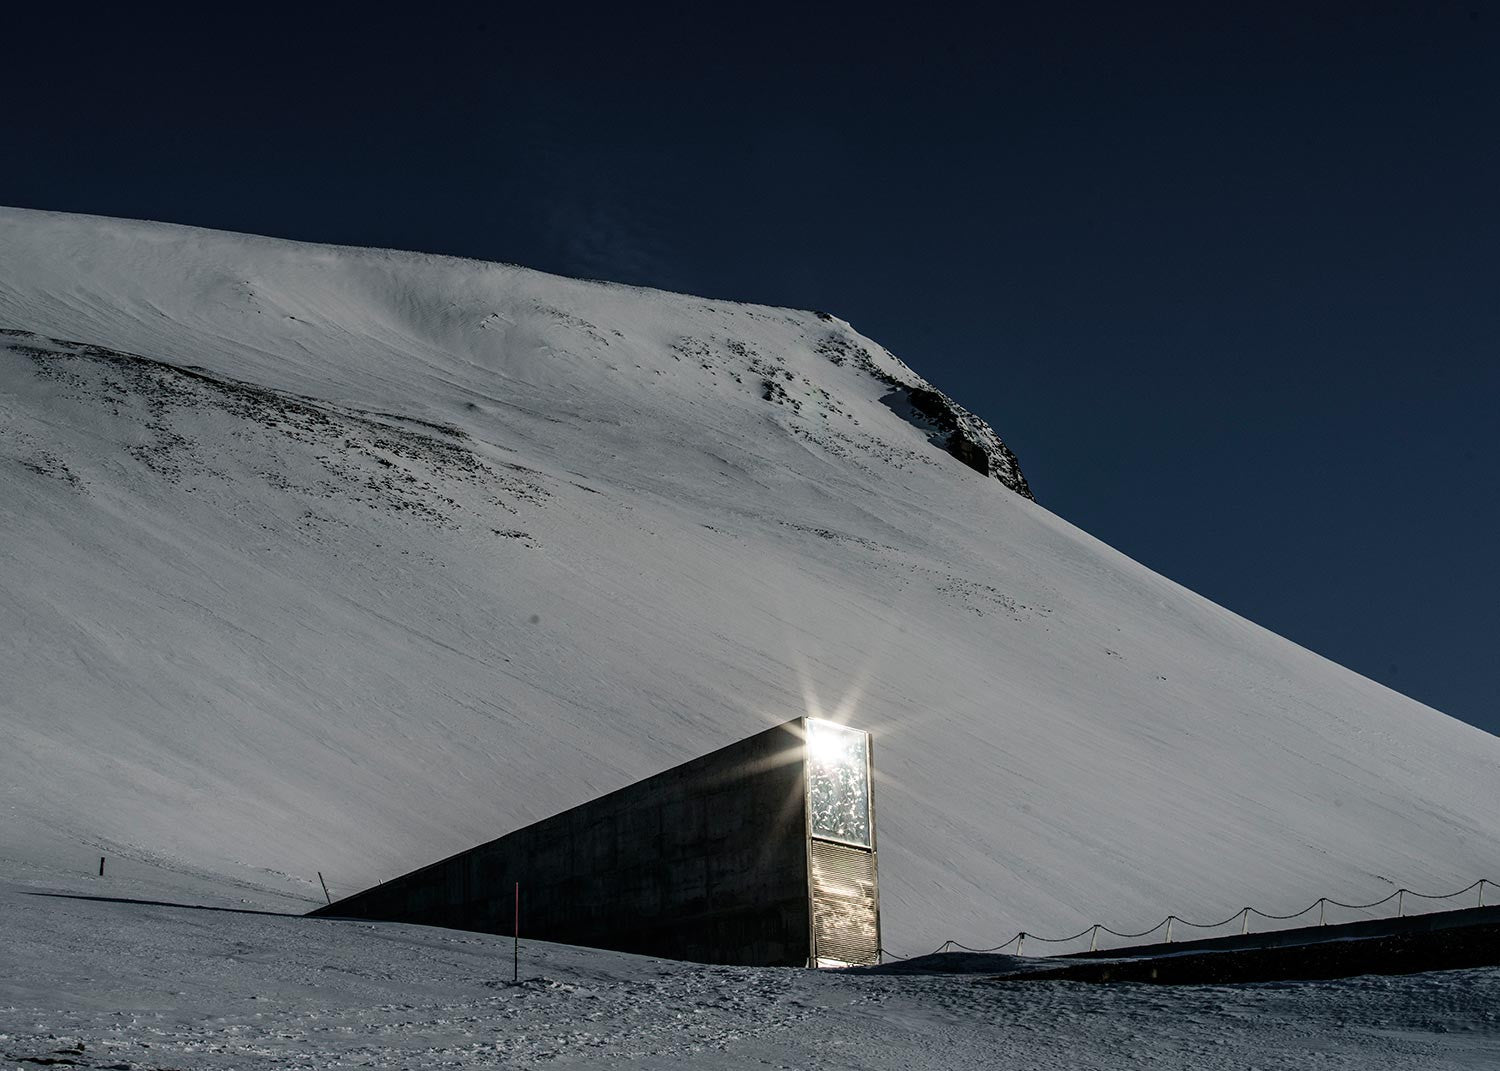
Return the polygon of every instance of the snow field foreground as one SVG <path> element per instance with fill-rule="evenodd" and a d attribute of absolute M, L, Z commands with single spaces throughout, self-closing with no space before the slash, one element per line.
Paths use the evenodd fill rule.
<path fill-rule="evenodd" d="M 520 985 L 511 984 L 511 944 L 502 938 L 422 927 L 306 919 L 214 907 L 179 907 L 77 898 L 94 896 L 154 898 L 154 883 L 69 878 L 33 870 L 0 886 L 0 1066 L 32 1068 L 47 1060 L 78 1067 L 157 1071 L 272 1067 L 288 1069 L 633 1066 L 660 1068 L 1118 1069 L 1127 1067 L 1302 1069 L 1483 1068 L 1500 1062 L 1500 970 L 1236 987 L 1091 986 L 1071 983 L 992 983 L 970 976 L 902 977 L 839 972 L 706 967 L 523 941 Z"/>
<path fill-rule="evenodd" d="M 1441 892 L 1500 874 L 1500 741 L 1323 660 L 1160 577 L 952 457 L 909 400 L 927 384 L 892 355 L 832 317 L 546 276 L 520 268 L 413 254 L 314 246 L 188 228 L 3 209 L 0 213 L 0 596 L 0 874 L 37 864 L 88 873 L 103 853 L 196 896 L 213 890 L 279 909 L 321 903 L 318 870 L 341 897 L 803 713 L 843 718 L 874 732 L 883 932 L 896 953 L 1078 931 L 1096 921 L 1136 931 L 1164 917 L 1224 918 L 1243 906 L 1289 912 L 1322 895 L 1363 903 L 1403 886 Z"/>

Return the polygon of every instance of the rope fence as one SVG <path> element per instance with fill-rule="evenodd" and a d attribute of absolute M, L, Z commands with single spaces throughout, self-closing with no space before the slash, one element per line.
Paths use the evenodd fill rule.
<path fill-rule="evenodd" d="M 1247 905 L 1220 921 L 1209 923 L 1194 922 L 1172 914 L 1148 929 L 1134 933 L 1120 932 L 1097 922 L 1070 936 L 1051 938 L 1021 931 L 1002 944 L 989 948 L 973 948 L 953 940 L 947 940 L 929 955 L 955 950 L 979 954 L 997 953 L 1015 946 L 1015 955 L 1022 955 L 1027 940 L 1049 944 L 1065 944 L 1090 935 L 1089 951 L 1098 951 L 1099 934 L 1108 934 L 1121 939 L 1132 940 L 1148 936 L 1165 928 L 1164 943 L 1172 943 L 1174 925 L 1202 930 L 1218 929 L 1240 919 L 1240 935 L 1248 934 L 1251 914 L 1272 921 L 1287 921 L 1300 918 L 1317 909 L 1319 926 L 1327 925 L 1327 906 L 1356 911 L 1373 909 L 1396 900 L 1396 917 L 1404 917 L 1406 896 L 1435 901 L 1453 899 L 1478 888 L 1478 907 L 1485 907 L 1485 885 L 1500 887 L 1500 883 L 1492 879 L 1482 878 L 1459 890 L 1445 894 L 1431 894 L 1400 888 L 1381 899 L 1365 904 L 1350 904 L 1322 896 L 1300 911 L 1284 915 L 1268 913 Z M 887 955 L 897 962 L 918 957 L 903 957 L 881 946 L 882 963 Z"/>

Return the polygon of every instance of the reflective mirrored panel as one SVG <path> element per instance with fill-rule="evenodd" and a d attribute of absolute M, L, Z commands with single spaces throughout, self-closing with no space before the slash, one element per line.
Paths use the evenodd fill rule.
<path fill-rule="evenodd" d="M 868 733 L 830 722 L 807 719 L 807 778 L 812 836 L 872 848 L 871 834 L 868 748 Z"/>

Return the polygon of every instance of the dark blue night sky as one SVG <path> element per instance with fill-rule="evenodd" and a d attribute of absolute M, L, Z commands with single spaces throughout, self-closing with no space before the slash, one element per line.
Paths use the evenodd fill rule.
<path fill-rule="evenodd" d="M 172 221 L 300 239 L 445 252 L 723 297 L 830 311 L 844 317 L 992 423 L 1016 451 L 1041 503 L 1155 569 L 1316 651 L 1454 715 L 1500 732 L 1493 677 L 1500 632 L 1500 458 L 1494 418 L 1500 375 L 1500 4 L 1009 6 L 978 21 L 928 5 L 896 17 L 857 7 L 803 11 L 698 5 L 537 14 L 537 5 L 309 8 L 197 7 L 189 15 L 9 16 L 0 81 L 0 203 Z"/>

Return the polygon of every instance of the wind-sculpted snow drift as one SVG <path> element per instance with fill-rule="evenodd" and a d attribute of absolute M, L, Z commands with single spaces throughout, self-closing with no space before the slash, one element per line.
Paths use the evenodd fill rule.
<path fill-rule="evenodd" d="M 99 854 L 128 858 L 265 903 L 320 900 L 319 869 L 338 896 L 466 847 L 804 712 L 844 718 L 874 732 L 884 935 L 897 951 L 926 951 L 940 942 L 1154 922 L 1169 910 L 1220 918 L 1248 902 L 1268 911 L 1323 895 L 1367 901 L 1397 885 L 1450 889 L 1497 872 L 1498 741 L 1338 667 L 1157 576 L 1033 504 L 1016 460 L 985 423 L 844 323 L 826 316 L 553 277 L 515 267 L 404 253 L 315 246 L 169 226 L 5 209 L 0 221 L 0 774 L 0 857 L 93 866 Z"/>

